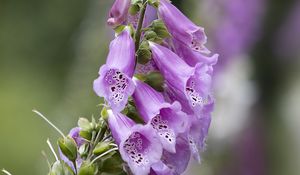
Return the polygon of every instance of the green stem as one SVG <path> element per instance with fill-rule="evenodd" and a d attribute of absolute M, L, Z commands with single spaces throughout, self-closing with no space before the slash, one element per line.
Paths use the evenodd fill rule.
<path fill-rule="evenodd" d="M 147 5 L 147 0 L 143 0 L 143 4 L 141 8 L 140 13 L 137 29 L 135 35 L 135 51 L 137 51 L 139 49 L 141 36 L 142 32 L 143 23 L 145 15 L 145 13 Z M 137 63 L 137 57 L 136 60 L 135 67 Z"/>

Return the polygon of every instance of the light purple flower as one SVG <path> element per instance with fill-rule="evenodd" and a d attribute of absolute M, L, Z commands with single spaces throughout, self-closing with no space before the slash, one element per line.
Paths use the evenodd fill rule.
<path fill-rule="evenodd" d="M 152 166 L 150 172 L 150 174 L 148 175 L 175 175 L 171 172 L 173 171 L 161 161 L 157 163 L 156 163 L 153 165 Z"/>
<path fill-rule="evenodd" d="M 208 56 L 202 53 L 194 51 L 194 50 L 177 40 L 175 39 L 173 39 L 173 41 L 176 53 L 189 65 L 191 66 L 195 66 L 198 63 L 204 63 L 210 65 L 214 65 L 217 63 L 219 55 L 217 54 L 213 54 L 212 56 Z"/>
<path fill-rule="evenodd" d="M 165 101 L 162 94 L 161 94 L 145 83 L 142 82 L 135 78 L 133 80 L 136 86 L 136 89 L 132 97 L 133 97 L 136 107 L 144 121 L 154 129 L 157 133 L 158 137 L 162 144 L 164 149 L 170 152 L 175 153 L 176 151 L 175 147 L 176 143 L 176 138 L 179 133 L 182 133 L 187 131 L 189 124 L 189 117 L 185 113 L 181 111 L 181 107 L 180 103 L 176 101 L 171 104 L 166 102 Z"/>
<path fill-rule="evenodd" d="M 211 88 L 213 68 L 209 65 L 201 63 L 198 63 L 193 67 L 190 66 L 174 53 L 168 49 L 164 47 L 154 43 L 150 42 L 150 46 L 152 53 L 153 58 L 157 66 L 161 72 L 165 79 L 166 86 L 168 87 L 167 91 L 173 101 L 176 100 L 180 102 L 183 107 L 184 112 L 188 114 L 194 114 L 200 117 L 204 111 L 209 112 L 209 109 L 212 110 L 213 99 L 211 95 Z"/>
<path fill-rule="evenodd" d="M 116 0 L 111 9 L 109 13 L 109 19 L 107 21 L 108 25 L 115 27 L 121 24 L 126 21 L 128 13 L 129 8 L 131 3 L 131 0 Z"/>
<path fill-rule="evenodd" d="M 163 164 L 167 166 L 170 170 L 172 173 L 172 175 L 178 175 L 183 173 L 186 169 L 188 165 L 191 155 L 190 147 L 189 142 L 185 134 L 181 134 L 181 135 L 177 137 L 176 150 L 177 150 L 176 153 L 172 153 L 165 151 L 163 153 L 162 160 Z"/>
<path fill-rule="evenodd" d="M 130 30 L 126 27 L 123 32 L 116 37 L 110 44 L 110 50 L 107 59 L 106 64 L 102 66 L 99 71 L 99 76 L 94 82 L 93 86 L 94 90 L 98 96 L 105 98 L 111 108 L 117 111 L 121 111 L 125 106 L 127 102 L 128 98 L 134 91 L 134 85 L 131 79 L 133 75 L 134 71 L 135 57 L 135 49 L 134 42 L 130 34 Z"/>
<path fill-rule="evenodd" d="M 207 113 L 205 115 L 200 118 L 198 118 L 194 116 L 192 116 L 193 120 L 192 120 L 190 129 L 188 134 L 188 138 L 190 147 L 190 149 L 194 158 L 195 159 L 199 162 L 201 161 L 200 157 L 200 153 L 205 149 L 205 143 L 208 132 L 210 126 L 211 120 L 211 114 Z"/>
<path fill-rule="evenodd" d="M 162 146 L 155 133 L 151 126 L 147 125 L 143 125 L 137 124 L 133 121 L 127 117 L 120 113 L 115 113 L 114 114 L 112 110 L 108 110 L 109 117 L 108 120 L 110 129 L 115 140 L 119 147 L 119 150 L 123 160 L 128 163 L 128 165 L 133 173 L 137 175 L 149 175 L 151 166 L 156 163 L 159 162 L 162 154 Z"/>
<path fill-rule="evenodd" d="M 200 27 L 196 25 L 191 21 L 181 12 L 173 5 L 167 0 L 160 0 L 160 4 L 158 10 L 159 17 L 163 20 L 168 30 L 175 39 L 183 43 L 192 49 L 198 52 L 205 53 L 210 53 L 210 51 L 204 46 L 205 42 L 206 44 L 207 38 L 204 32 L 204 28 Z"/>
<path fill-rule="evenodd" d="M 81 138 L 79 134 L 80 132 L 80 128 L 78 127 L 74 127 L 76 128 L 71 129 L 68 135 L 69 136 L 74 139 L 74 140 L 76 143 L 78 148 L 86 142 L 82 137 Z M 62 152 L 58 146 L 58 151 L 61 159 L 72 168 L 75 173 L 75 168 L 73 164 Z M 78 155 L 76 160 L 76 164 L 77 168 L 81 168 L 80 167 L 83 161 L 83 158 L 82 160 L 79 154 Z"/>

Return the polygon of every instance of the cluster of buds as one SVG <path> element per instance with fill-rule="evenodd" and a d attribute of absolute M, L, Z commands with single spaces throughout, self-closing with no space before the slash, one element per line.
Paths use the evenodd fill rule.
<path fill-rule="evenodd" d="M 94 82 L 94 90 L 98 96 L 104 97 L 107 106 L 106 110 L 109 128 L 123 161 L 128 165 L 130 173 L 140 175 L 156 174 L 161 175 L 181 174 L 185 171 L 191 156 L 200 162 L 200 152 L 204 149 L 205 141 L 210 123 L 214 102 L 211 90 L 213 71 L 213 66 L 217 63 L 218 55 L 212 54 L 205 46 L 207 38 L 202 27 L 197 26 L 191 21 L 168 0 L 116 0 L 110 12 L 108 24 L 116 30 L 116 37 L 110 44 L 108 57 L 105 65 L 101 66 L 98 77 Z"/>
<path fill-rule="evenodd" d="M 200 162 L 200 154 L 205 146 L 205 141 L 211 121 L 211 115 L 214 105 L 214 99 L 211 91 L 213 71 L 213 67 L 217 62 L 218 54 L 212 54 L 205 46 L 207 38 L 202 27 L 197 26 L 191 21 L 168 0 L 116 0 L 109 14 L 109 18 L 107 22 L 116 32 L 116 37 L 110 44 L 106 63 L 100 67 L 99 76 L 93 83 L 94 90 L 97 95 L 104 98 L 104 103 L 99 122 L 93 119 L 91 122 L 83 118 L 79 119 L 78 127 L 71 130 L 68 136 L 58 140 L 60 159 L 51 168 L 50 175 L 63 174 L 96 175 L 104 174 L 169 175 L 181 174 L 185 171 L 191 157 Z"/>

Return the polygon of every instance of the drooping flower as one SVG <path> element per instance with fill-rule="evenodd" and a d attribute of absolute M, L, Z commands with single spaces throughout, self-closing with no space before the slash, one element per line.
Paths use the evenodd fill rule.
<path fill-rule="evenodd" d="M 217 54 L 213 54 L 212 56 L 208 56 L 202 53 L 196 51 L 190 48 L 190 47 L 175 39 L 173 39 L 173 42 L 175 49 L 176 54 L 182 58 L 188 65 L 193 66 L 200 62 L 200 63 L 204 63 L 210 65 L 214 65 L 217 63 L 219 55 Z"/>
<path fill-rule="evenodd" d="M 205 42 L 206 44 L 207 38 L 204 32 L 204 28 L 200 27 L 196 25 L 190 20 L 179 10 L 167 0 L 160 0 L 160 3 L 158 8 L 158 12 L 159 16 L 164 22 L 169 32 L 171 33 L 172 37 L 181 42 L 195 51 L 207 54 L 211 52 L 204 46 Z"/>
<path fill-rule="evenodd" d="M 211 95 L 211 81 L 213 70 L 212 66 L 202 63 L 198 63 L 193 67 L 190 66 L 174 53 L 168 49 L 164 47 L 154 43 L 150 42 L 150 48 L 152 52 L 153 58 L 157 66 L 166 80 L 165 83 L 168 88 L 167 90 L 170 97 L 173 101 L 176 100 L 180 102 L 183 107 L 184 112 L 200 117 L 204 111 L 209 113 L 212 109 L 213 103 L 213 99 Z"/>
<path fill-rule="evenodd" d="M 163 153 L 162 160 L 163 164 L 167 166 L 170 170 L 171 173 L 172 171 L 172 175 L 176 174 L 177 175 L 182 174 L 186 169 L 188 165 L 191 155 L 190 147 L 189 142 L 185 134 L 181 134 L 177 137 L 176 148 L 176 153 L 172 153 L 165 151 Z M 158 170 L 155 171 L 159 172 Z"/>
<path fill-rule="evenodd" d="M 128 12 L 131 2 L 131 0 L 116 0 L 113 5 L 109 13 L 109 19 L 107 21 L 108 25 L 115 27 L 121 24 L 127 20 Z"/>
<path fill-rule="evenodd" d="M 79 134 L 80 132 L 80 128 L 78 127 L 74 127 L 76 128 L 71 129 L 68 135 L 70 137 L 75 141 L 78 148 L 86 142 L 82 137 L 81 138 Z M 63 154 L 59 147 L 58 148 L 59 154 L 61 159 L 72 168 L 75 173 L 75 168 L 73 163 Z M 81 168 L 80 167 L 83 161 L 83 158 L 82 160 L 78 154 L 76 161 L 76 164 L 77 168 Z"/>
<path fill-rule="evenodd" d="M 187 131 L 189 124 L 189 117 L 185 113 L 181 111 L 181 107 L 180 103 L 176 101 L 171 104 L 166 102 L 165 101 L 163 95 L 156 91 L 151 87 L 145 83 L 142 82 L 135 78 L 133 80 L 135 84 L 136 89 L 132 97 L 133 97 L 136 107 L 144 121 L 154 129 L 157 133 L 158 137 L 162 144 L 164 149 L 170 152 L 175 153 L 176 151 L 175 147 L 176 143 L 176 138 L 179 133 L 182 133 Z"/>
<path fill-rule="evenodd" d="M 190 149 L 194 158 L 195 159 L 199 162 L 201 161 L 200 157 L 200 153 L 205 149 L 205 143 L 208 132 L 210 126 L 211 120 L 211 114 L 209 113 L 205 113 L 205 115 L 200 118 L 194 117 L 196 116 L 191 116 L 192 118 L 192 120 L 189 132 L 187 136 L 189 143 Z"/>
<path fill-rule="evenodd" d="M 94 90 L 98 96 L 105 98 L 111 108 L 117 111 L 121 111 L 125 106 L 127 102 L 129 96 L 133 93 L 134 89 L 134 85 L 131 79 L 133 75 L 134 71 L 135 57 L 135 49 L 134 42 L 130 34 L 130 30 L 127 26 L 123 32 L 116 37 L 110 44 L 110 50 L 107 59 L 106 64 L 102 66 L 99 71 L 99 76 L 94 82 L 93 86 Z"/>
<path fill-rule="evenodd" d="M 133 173 L 139 175 L 147 175 L 150 173 L 150 169 L 152 165 L 160 161 L 162 153 L 162 146 L 155 133 L 151 126 L 147 125 L 143 125 L 137 124 L 133 121 L 127 117 L 120 113 L 115 113 L 114 114 L 112 110 L 108 110 L 108 114 L 109 116 L 108 120 L 110 129 L 115 140 L 119 147 L 119 150 L 123 160 L 128 163 L 128 165 Z"/>

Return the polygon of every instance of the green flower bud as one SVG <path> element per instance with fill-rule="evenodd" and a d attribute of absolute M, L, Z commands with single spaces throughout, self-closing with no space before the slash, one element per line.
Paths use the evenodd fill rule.
<path fill-rule="evenodd" d="M 79 135 L 83 138 L 87 140 L 91 140 L 92 136 L 92 132 L 90 131 L 85 131 L 81 130 L 79 133 Z"/>
<path fill-rule="evenodd" d="M 93 153 L 96 155 L 99 155 L 109 150 L 111 147 L 109 144 L 111 143 L 109 142 L 99 142 L 96 146 L 94 150 L 93 149 Z"/>
<path fill-rule="evenodd" d="M 148 42 L 144 41 L 143 41 L 140 46 L 137 52 L 137 58 L 139 63 L 142 64 L 146 64 L 151 58 L 151 53 Z M 150 30 L 148 33 L 151 32 Z"/>
<path fill-rule="evenodd" d="M 68 165 L 61 161 L 56 161 L 52 166 L 50 171 L 48 175 L 74 175 L 74 173 L 70 167 Z"/>
<path fill-rule="evenodd" d="M 164 79 L 162 75 L 158 72 L 152 72 L 146 76 L 145 84 L 146 83 L 150 85 L 150 86 L 160 92 L 161 92 L 165 89 L 163 88 L 164 80 Z"/>
<path fill-rule="evenodd" d="M 90 162 L 83 162 L 83 163 L 80 168 L 78 172 L 78 175 L 95 175 L 97 173 L 97 169 L 95 165 L 93 164 L 88 163 Z"/>
<path fill-rule="evenodd" d="M 61 151 L 70 161 L 75 162 L 75 161 L 77 157 L 77 145 L 75 141 L 70 137 L 64 137 L 66 138 L 61 138 L 58 140 L 58 144 Z"/>
<path fill-rule="evenodd" d="M 81 145 L 78 151 L 81 157 L 87 157 L 88 156 L 88 152 L 89 144 L 86 143 L 86 144 Z"/>
<path fill-rule="evenodd" d="M 88 119 L 84 118 L 79 118 L 78 122 L 78 126 L 82 129 L 80 130 L 88 131 L 92 129 L 91 123 L 90 123 Z"/>

